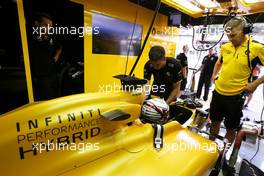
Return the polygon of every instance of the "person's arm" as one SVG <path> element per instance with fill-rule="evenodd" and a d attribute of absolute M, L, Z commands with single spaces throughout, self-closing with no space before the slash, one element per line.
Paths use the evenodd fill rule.
<path fill-rule="evenodd" d="M 182 69 L 183 79 L 187 77 L 187 67 L 185 66 L 186 67 L 182 67 Z"/>
<path fill-rule="evenodd" d="M 181 70 L 182 76 L 181 80 L 182 78 L 181 82 L 182 80 L 181 84 L 183 85 L 186 85 L 187 83 L 187 75 L 188 69 L 187 71 L 188 67 L 188 61 L 186 55 L 183 54 L 181 60 L 180 59 Z M 182 92 L 180 90 L 177 95 L 177 97 L 180 97 Z"/>
<path fill-rule="evenodd" d="M 55 40 L 54 45 L 55 46 L 53 46 L 55 51 L 53 57 L 53 58 L 55 61 L 56 62 L 59 60 L 62 52 L 63 47 L 62 46 L 62 45 Z"/>
<path fill-rule="evenodd" d="M 175 65 L 175 67 L 173 75 L 173 82 L 174 82 L 172 86 L 173 86 L 173 89 L 170 94 L 166 101 L 167 104 L 169 104 L 173 101 L 180 96 L 180 92 L 181 82 L 183 77 L 182 76 L 182 72 L 181 74 L 182 67 L 180 63 L 178 62 L 176 62 Z"/>
<path fill-rule="evenodd" d="M 175 98 L 180 90 L 180 82 L 182 81 L 178 81 L 178 82 L 173 84 L 173 89 L 170 94 L 166 101 L 167 104 L 169 104 L 175 100 Z"/>
<path fill-rule="evenodd" d="M 187 71 L 188 67 L 187 69 L 188 63 L 188 61 L 186 56 L 184 55 L 182 58 L 181 62 L 182 68 L 182 74 L 183 78 L 181 79 L 187 79 Z"/>
<path fill-rule="evenodd" d="M 264 76 L 263 76 L 258 79 L 247 85 L 249 86 L 246 87 L 246 91 L 251 92 L 249 93 L 253 93 L 260 84 L 264 83 Z"/>
<path fill-rule="evenodd" d="M 149 65 L 149 62 L 147 62 L 144 67 L 144 79 L 148 80 L 147 81 L 147 84 L 144 85 L 144 89 L 142 90 L 145 92 L 143 92 L 145 96 L 145 99 L 148 98 L 149 94 L 150 96 L 151 91 L 151 87 L 150 82 L 152 73 Z"/>
<path fill-rule="evenodd" d="M 259 85 L 263 83 L 264 81 L 264 76 L 261 77 L 249 84 L 248 85 L 246 88 L 246 92 L 247 91 L 251 93 L 253 93 Z M 257 54 L 258 52 L 258 56 L 262 64 L 264 64 L 264 45 L 261 45 L 259 48 Z"/>
<path fill-rule="evenodd" d="M 56 63 L 59 59 L 62 51 L 62 48 L 58 48 L 60 49 L 56 50 L 54 57 L 53 57 Z"/>
<path fill-rule="evenodd" d="M 204 68 L 205 61 L 206 59 L 206 55 L 203 59 L 201 66 L 193 73 L 195 74 L 200 71 Z"/>
<path fill-rule="evenodd" d="M 223 53 L 222 55 L 223 51 L 223 49 L 221 46 L 220 50 L 220 54 L 219 57 L 216 58 L 216 62 L 215 63 L 213 72 L 211 78 L 212 83 L 214 82 L 218 74 L 222 67 L 223 59 Z"/>
<path fill-rule="evenodd" d="M 176 59 L 177 60 L 180 62 L 182 75 L 182 79 L 188 78 L 187 77 L 187 68 L 188 64 L 187 57 L 183 54 L 179 54 Z"/>
<path fill-rule="evenodd" d="M 203 69 L 204 65 L 203 63 L 194 73 L 195 74 Z"/>
<path fill-rule="evenodd" d="M 222 65 L 223 64 L 219 61 L 217 61 L 214 67 L 214 69 L 211 79 L 211 81 L 213 81 L 217 78 L 216 77 L 221 69 Z"/>

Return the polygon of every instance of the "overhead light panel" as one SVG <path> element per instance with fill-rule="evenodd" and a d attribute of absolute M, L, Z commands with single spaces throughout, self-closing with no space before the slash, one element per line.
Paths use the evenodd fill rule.
<path fill-rule="evenodd" d="M 264 0 L 241 0 L 239 1 L 243 4 L 242 5 L 246 6 L 250 6 L 254 5 L 258 3 L 263 3 L 264 1 Z"/>
<path fill-rule="evenodd" d="M 202 9 L 192 3 L 187 0 L 166 0 L 167 2 L 179 5 L 183 8 L 185 9 L 183 10 L 190 11 L 192 13 L 199 13 L 203 11 Z"/>
<path fill-rule="evenodd" d="M 213 8 L 217 7 L 217 4 L 214 2 L 210 0 L 196 0 L 198 3 L 207 8 Z"/>
<path fill-rule="evenodd" d="M 252 3 L 264 2 L 264 0 L 243 0 L 244 2 L 249 4 Z"/>

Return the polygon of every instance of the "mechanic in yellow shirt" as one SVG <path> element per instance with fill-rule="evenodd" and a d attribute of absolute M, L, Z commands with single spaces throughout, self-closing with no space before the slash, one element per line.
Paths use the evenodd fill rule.
<path fill-rule="evenodd" d="M 234 140 L 236 134 L 236 130 L 240 124 L 240 120 L 243 115 L 242 110 L 244 102 L 243 92 L 254 92 L 257 87 L 264 82 L 264 76 L 250 83 L 252 69 L 258 63 L 262 65 L 264 64 L 264 45 L 253 41 L 248 35 L 250 28 L 250 26 L 243 16 L 237 16 L 230 19 L 225 25 L 225 29 L 229 42 L 223 45 L 222 45 L 219 58 L 215 65 L 213 74 L 211 79 L 215 81 L 215 89 L 213 92 L 212 100 L 210 106 L 210 118 L 212 122 L 212 125 L 210 130 L 211 134 L 218 134 L 221 122 L 224 118 L 224 123 L 227 130 L 226 137 L 231 144 Z M 218 78 L 216 78 L 219 72 L 220 72 Z"/>

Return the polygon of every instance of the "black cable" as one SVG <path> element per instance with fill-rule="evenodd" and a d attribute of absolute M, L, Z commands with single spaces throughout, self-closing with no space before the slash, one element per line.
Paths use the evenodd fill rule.
<path fill-rule="evenodd" d="M 249 18 L 246 16 L 242 16 L 250 23 L 253 27 L 253 21 Z"/>
<path fill-rule="evenodd" d="M 207 15 L 204 20 L 203 27 L 205 27 L 205 29 L 208 25 L 208 31 L 210 31 L 210 25 L 212 25 L 214 20 L 214 16 L 208 16 L 210 15 L 208 11 L 207 14 Z M 202 41 L 204 41 L 204 38 L 205 40 L 208 35 L 209 34 L 203 34 L 202 32 Z"/>
<path fill-rule="evenodd" d="M 255 23 L 257 23 L 258 19 L 264 14 L 262 11 L 256 18 L 254 22 Z"/>
<path fill-rule="evenodd" d="M 126 64 L 125 69 L 125 76 L 127 71 L 128 60 L 130 52 L 130 48 L 132 43 L 135 30 L 136 23 L 138 14 L 139 4 L 140 6 L 139 1 L 141 0 L 137 0 L 137 2 L 136 15 L 134 21 L 133 28 L 130 40 L 128 47 L 127 54 Z"/>
<path fill-rule="evenodd" d="M 256 175 L 255 171 L 247 160 L 244 160 L 244 162 L 249 168 L 251 172 L 251 174 L 249 175 L 257 176 L 257 173 Z"/>
<path fill-rule="evenodd" d="M 154 23 L 159 11 L 161 3 L 161 0 L 157 0 L 157 3 L 154 15 L 152 20 L 148 31 L 144 41 L 143 44 L 143 45 L 137 58 L 129 74 L 130 77 L 133 73 L 135 69 L 142 54 L 147 42 L 149 36 L 152 30 L 152 28 L 154 25 Z"/>
<path fill-rule="evenodd" d="M 195 30 L 193 26 L 193 30 L 192 43 L 192 48 L 193 46 L 194 50 L 199 51 L 207 51 L 213 48 L 218 44 L 219 44 L 224 36 L 225 32 L 223 31 L 222 35 L 218 41 L 212 46 L 206 49 L 199 49 L 194 46 Z M 231 12 L 232 9 L 230 9 L 228 15 L 224 20 L 223 23 L 223 27 L 225 27 L 226 22 L 230 20 L 231 18 L 235 16 L 234 13 Z M 212 24 L 212 21 L 211 22 Z"/>
<path fill-rule="evenodd" d="M 201 58 L 201 56 L 202 52 L 200 50 L 199 52 L 198 61 L 196 63 L 194 67 L 195 70 Z M 191 81 L 187 87 L 187 89 L 191 90 L 192 83 L 192 79 Z M 195 76 L 194 74 L 193 76 Z"/>
<path fill-rule="evenodd" d="M 260 144 L 260 140 L 259 138 L 258 143 L 257 150 L 253 156 L 250 160 L 251 163 L 252 161 L 255 157 L 259 151 Z"/>
<path fill-rule="evenodd" d="M 261 131 L 260 135 L 263 135 L 264 125 L 263 120 L 264 106 L 264 104 L 262 109 L 260 121 L 261 123 Z M 263 85 L 263 102 L 264 100 L 264 83 Z"/>
<path fill-rule="evenodd" d="M 193 26 L 192 46 L 195 50 L 200 52 L 199 54 L 197 63 L 196 63 L 194 68 L 196 68 L 201 58 L 202 51 L 206 51 L 212 48 L 213 48 L 218 44 L 219 44 L 222 39 L 224 35 L 224 31 L 222 35 L 223 36 L 221 36 L 219 41 L 214 45 L 209 48 L 205 49 L 196 49 L 194 46 L 195 30 Z M 206 17 L 204 26 L 210 25 L 212 24 L 214 19 L 213 17 L 209 18 L 209 13 L 207 17 Z M 226 19 L 225 17 L 223 24 L 224 22 L 223 27 L 224 27 L 226 23 L 230 18 L 230 17 L 229 15 Z M 190 89 L 192 84 L 192 82 L 191 82 L 188 87 L 188 89 Z M 209 24 L 208 22 L 209 20 Z"/>
<path fill-rule="evenodd" d="M 253 28 L 253 24 L 256 23 L 259 17 L 260 18 L 263 14 L 264 13 L 260 13 L 256 18 L 254 22 L 254 23 L 249 18 L 245 17 L 247 21 L 248 19 L 249 23 L 251 23 L 252 28 Z M 257 149 L 255 153 L 251 159 L 250 160 L 251 163 L 252 161 L 258 153 L 259 152 L 260 144 L 260 140 L 262 139 L 258 139 L 258 144 Z M 260 122 L 264 121 L 263 120 L 264 104 L 263 106 L 260 117 Z M 263 125 L 261 122 L 261 135 L 263 135 Z M 263 86 L 263 101 L 264 99 L 264 84 Z M 249 51 L 249 47 L 248 45 L 248 49 Z M 249 56 L 249 53 L 248 54 Z"/>
<path fill-rule="evenodd" d="M 192 42 L 192 46 L 195 50 L 200 52 L 198 57 L 198 61 L 196 63 L 194 67 L 196 69 L 197 66 L 201 58 L 202 51 L 206 51 L 216 46 L 222 39 L 224 35 L 224 31 L 220 39 L 216 44 L 211 47 L 207 49 L 201 50 L 196 50 L 195 46 L 194 48 L 195 29 L 193 27 L 194 32 L 193 30 Z M 210 25 L 212 24 L 214 19 L 213 17 L 209 18 L 209 14 L 206 18 L 205 23 L 207 23 Z M 190 89 L 192 85 L 192 82 L 191 82 L 188 87 L 188 89 Z M 222 26 L 224 26 L 228 18 L 227 17 L 224 21 L 224 25 Z M 206 27 L 207 24 L 205 24 Z M 209 23 L 208 22 L 209 20 Z"/>
<path fill-rule="evenodd" d="M 222 35 L 216 44 L 215 44 L 209 48 L 205 49 L 198 49 L 194 47 L 195 30 L 193 26 L 193 31 L 192 42 L 192 46 L 195 50 L 200 52 L 199 55 L 198 60 L 194 68 L 196 68 L 201 58 L 202 51 L 207 51 L 212 48 L 213 48 L 218 44 L 219 44 L 222 39 L 224 35 L 224 31 L 222 34 Z M 210 26 L 213 22 L 214 18 L 210 18 L 209 17 L 208 15 L 207 18 L 205 21 L 207 24 L 210 20 L 209 24 Z M 226 23 L 230 18 L 230 17 L 229 15 L 226 19 L 225 17 L 223 24 L 224 22 L 223 27 L 224 27 Z M 191 87 L 191 82 L 188 87 L 189 90 Z M 207 19 L 209 18 L 209 20 Z"/>
<path fill-rule="evenodd" d="M 254 21 L 254 23 L 252 23 L 252 20 L 250 20 L 252 24 L 253 27 L 253 24 L 257 23 L 259 18 L 264 14 L 263 12 L 259 14 Z M 254 33 L 254 31 L 252 26 L 252 36 Z"/>
<path fill-rule="evenodd" d="M 199 51 L 207 51 L 213 48 L 220 43 L 222 39 L 224 36 L 224 30 L 222 34 L 222 35 L 218 41 L 213 45 L 210 47 L 206 49 L 199 49 L 194 46 L 195 31 L 194 27 L 193 28 L 192 44 L 192 48 L 193 46 L 194 50 Z"/>

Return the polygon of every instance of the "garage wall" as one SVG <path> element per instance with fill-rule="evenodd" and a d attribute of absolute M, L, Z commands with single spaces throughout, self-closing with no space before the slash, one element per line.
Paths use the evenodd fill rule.
<path fill-rule="evenodd" d="M 84 43 L 85 43 L 84 59 L 85 65 L 85 92 L 96 92 L 100 90 L 100 86 L 104 86 L 108 85 L 119 84 L 119 80 L 112 78 L 112 76 L 125 73 L 125 69 L 127 57 L 126 56 L 112 55 L 96 54 L 92 54 L 92 35 L 86 35 Z M 127 21 L 133 23 L 136 15 L 137 5 L 126 0 L 75 0 L 72 2 L 77 2 L 83 4 L 85 9 L 84 14 L 84 20 L 85 26 L 92 26 L 92 12 L 100 13 L 104 15 L 116 18 Z M 142 7 L 138 7 L 138 11 L 137 24 L 142 25 L 143 29 L 142 44 L 152 19 L 154 12 L 148 9 Z M 148 59 L 148 52 L 150 47 L 148 42 L 146 47 L 134 73 L 138 77 L 143 77 L 143 71 L 144 65 Z M 154 26 L 167 26 L 167 16 L 161 15 L 159 14 L 157 19 Z M 128 75 L 136 58 L 135 56 L 129 56 L 128 63 L 127 73 Z"/>

